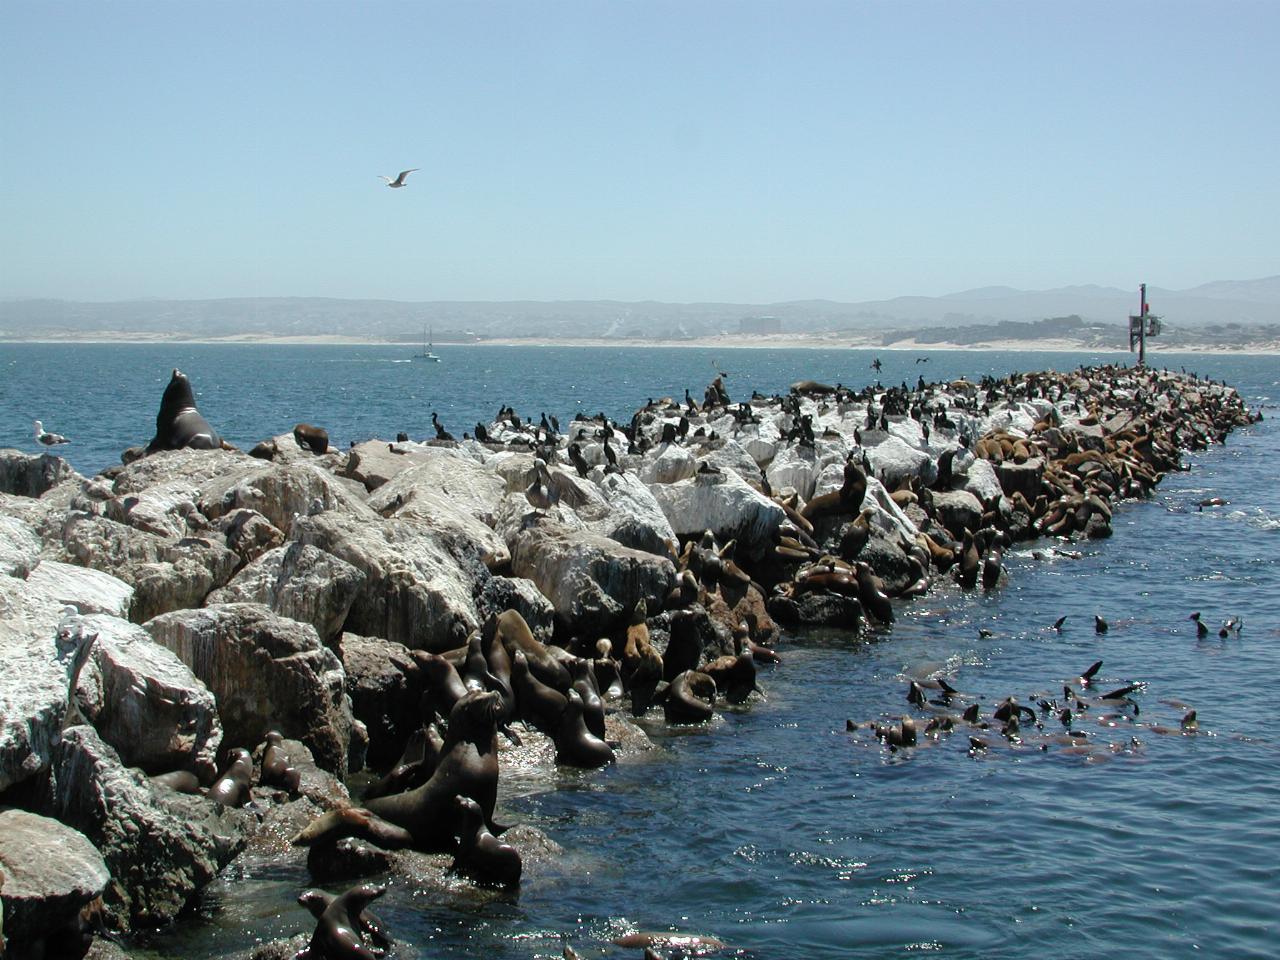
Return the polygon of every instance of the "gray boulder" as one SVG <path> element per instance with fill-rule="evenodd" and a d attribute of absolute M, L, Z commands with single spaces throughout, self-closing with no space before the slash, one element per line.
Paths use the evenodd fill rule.
<path fill-rule="evenodd" d="M 482 620 L 510 609 L 520 613 L 536 639 L 545 644 L 551 642 L 554 630 L 555 608 L 531 580 L 517 577 L 491 576 L 485 581 L 477 597 L 477 606 Z"/>
<path fill-rule="evenodd" d="M 39 563 L 26 579 L 29 587 L 57 603 L 74 607 L 82 614 L 102 613 L 113 617 L 128 618 L 131 607 L 134 591 L 133 587 L 109 573 L 71 564 L 47 560 Z"/>
<path fill-rule="evenodd" d="M 0 661 L 5 666 L 0 672 L 0 792 L 46 769 L 63 722 L 68 702 L 68 677 L 65 667 L 58 662 L 54 640 L 61 607 L 27 595 L 25 581 L 0 576 Z"/>
<path fill-rule="evenodd" d="M 29 523 L 16 517 L 0 514 L 0 575 L 26 578 L 38 563 L 42 545 L 40 536 Z"/>
<path fill-rule="evenodd" d="M 54 816 L 84 833 L 100 851 L 111 873 L 103 897 L 109 924 L 125 931 L 167 923 L 244 847 L 253 819 L 249 813 L 230 810 L 203 796 L 182 794 L 152 786 L 141 772 L 124 767 L 115 751 L 88 725 L 68 727 L 54 757 Z"/>
<path fill-rule="evenodd" d="M 273 464 L 247 457 L 248 464 L 230 472 L 216 476 L 202 485 L 197 506 L 213 522 L 238 509 L 252 509 L 263 515 L 276 527 L 290 537 L 295 518 L 315 512 L 331 512 L 368 522 L 378 517 L 364 502 L 364 494 L 359 488 L 329 473 L 315 462 Z"/>
<path fill-rule="evenodd" d="M 58 650 L 65 663 L 91 637 L 96 637 L 78 681 L 77 694 L 80 711 L 129 766 L 137 766 L 152 774 L 180 769 L 203 768 L 212 773 L 223 734 L 213 694 L 174 653 L 154 641 L 144 628 L 112 616 L 73 616 L 62 622 L 58 636 Z"/>
<path fill-rule="evenodd" d="M 721 544 L 735 538 L 743 555 L 761 555 L 772 548 L 773 535 L 785 518 L 783 509 L 751 486 L 734 471 L 722 471 L 718 473 L 700 473 L 689 479 L 670 484 L 653 484 L 650 489 L 675 533 L 681 537 L 697 536 L 709 528 Z"/>
<path fill-rule="evenodd" d="M 144 626 L 156 640 L 175 653 L 215 695 L 227 745 L 252 747 L 261 742 L 269 730 L 275 729 L 308 745 L 322 768 L 345 775 L 353 725 L 350 702 L 345 691 L 345 675 L 337 656 L 323 645 L 313 626 L 282 617 L 259 603 L 235 603 L 166 613 L 147 622 Z"/>
<path fill-rule="evenodd" d="M 250 602 L 264 604 L 279 615 L 313 625 L 324 641 L 339 635 L 365 575 L 350 564 L 316 547 L 296 542 L 268 551 L 244 568 L 224 587 L 209 593 L 206 604 Z"/>
<path fill-rule="evenodd" d="M 935 513 L 938 519 L 956 539 L 961 537 L 965 529 L 975 532 L 980 528 L 983 511 L 982 504 L 973 494 L 963 490 L 947 492 L 936 492 L 933 497 Z"/>
<path fill-rule="evenodd" d="M 652 609 L 658 609 L 675 582 L 675 565 L 667 558 L 621 546 L 617 542 L 588 530 L 570 530 L 550 520 L 526 526 L 516 534 L 512 543 L 512 569 L 514 574 L 531 580 L 552 603 L 558 619 L 572 632 L 585 631 L 598 636 L 624 621 L 639 600 L 644 599 Z"/>
<path fill-rule="evenodd" d="M 62 458 L 48 453 L 40 454 L 27 454 L 12 448 L 0 449 L 0 492 L 33 498 L 39 497 L 56 486 L 69 480 L 83 480 L 81 476 Z"/>
<path fill-rule="evenodd" d="M 407 647 L 441 651 L 460 646 L 479 621 L 473 598 L 473 579 L 429 525 L 401 520 L 362 520 L 333 513 L 299 519 L 294 534 L 300 543 L 313 545 L 351 564 L 366 576 L 348 613 L 346 629 L 365 636 L 376 636 L 402 643 Z M 476 557 L 476 578 L 484 575 L 483 564 Z"/>
<path fill-rule="evenodd" d="M 405 645 L 373 637 L 364 637 L 350 633 L 343 633 L 336 648 L 344 670 L 354 716 L 366 725 L 369 739 L 369 764 L 376 769 L 387 767 L 398 759 L 409 735 L 421 725 L 420 699 L 423 689 L 417 665 Z"/>
<path fill-rule="evenodd" d="M 0 809 L 0 874 L 3 878 L 3 933 L 14 956 L 23 955 L 29 950 L 37 956 L 44 955 L 43 942 L 71 928 L 76 923 L 80 910 L 105 891 L 110 878 L 108 867 L 100 853 L 82 833 L 55 820 L 22 809 Z"/>

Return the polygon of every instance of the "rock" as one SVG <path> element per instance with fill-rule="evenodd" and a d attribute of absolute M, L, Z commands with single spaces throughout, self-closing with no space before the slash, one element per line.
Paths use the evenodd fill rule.
<path fill-rule="evenodd" d="M 19 617 L 17 591 L 23 582 L 0 577 L 0 680 L 0 793 L 47 768 L 64 719 L 68 701 L 68 678 L 65 668 L 57 661 L 54 637 L 56 628 L 49 624 L 34 630 Z"/>
<path fill-rule="evenodd" d="M 171 542 L 155 534 L 132 528 L 107 518 L 79 512 L 68 515 L 61 533 L 63 548 L 75 563 L 111 574 L 135 588 L 129 617 L 138 623 L 164 612 L 199 606 L 210 591 L 228 582 L 238 562 L 237 556 L 220 543 L 203 537 L 188 537 Z M 200 451 L 174 451 L 192 453 Z"/>
<path fill-rule="evenodd" d="M 786 517 L 782 508 L 746 483 L 737 473 L 730 471 L 716 474 L 700 473 L 690 479 L 671 484 L 655 484 L 650 488 L 675 533 L 682 538 L 700 535 L 709 528 L 721 544 L 737 538 L 739 551 L 745 556 L 761 555 L 772 547 L 774 533 Z"/>
<path fill-rule="evenodd" d="M 0 449 L 0 492 L 33 498 L 41 497 L 44 493 L 65 482 L 84 480 L 62 457 L 46 453 L 37 455 L 27 454 L 12 448 Z"/>
<path fill-rule="evenodd" d="M 110 925 L 122 930 L 138 929 L 170 921 L 244 846 L 253 815 L 228 809 L 200 795 L 187 795 L 152 787 L 141 772 L 124 767 L 115 751 L 87 725 L 68 727 L 54 757 L 54 815 L 83 832 L 100 851 L 111 874 L 102 897 Z"/>
<path fill-rule="evenodd" d="M 182 769 L 215 769 L 222 731 L 213 694 L 172 652 L 154 641 L 145 629 L 114 616 L 72 616 L 61 623 L 57 646 L 64 661 L 73 658 L 75 650 L 91 636 L 97 638 L 79 678 L 77 693 L 82 714 L 128 766 L 137 766 L 152 774 Z"/>
<path fill-rule="evenodd" d="M 509 609 L 513 609 L 520 613 L 536 639 L 545 644 L 551 642 L 555 623 L 555 608 L 530 579 L 493 576 L 486 580 L 477 598 L 477 605 L 481 621 L 487 620 L 489 616 L 499 614 Z"/>
<path fill-rule="evenodd" d="M 860 629 L 864 621 L 862 606 L 856 598 L 829 593 L 805 593 L 793 598 L 775 596 L 770 599 L 768 609 L 773 618 L 779 622 L 794 625 L 839 627 L 852 630 Z"/>
<path fill-rule="evenodd" d="M 899 535 L 913 541 L 917 532 L 916 526 L 899 505 L 894 501 L 880 481 L 869 477 L 862 507 L 874 511 L 870 522 L 886 531 Z"/>
<path fill-rule="evenodd" d="M 1028 503 L 1033 503 L 1040 492 L 1045 465 L 1042 458 L 1034 457 L 1019 465 L 1010 461 L 1003 462 L 995 468 L 1004 495 L 1011 496 L 1015 493 L 1021 493 Z"/>
<path fill-rule="evenodd" d="M 494 531 L 500 505 L 507 491 L 507 485 L 503 478 L 462 451 L 447 448 L 425 447 L 422 459 L 375 489 L 369 499 L 369 506 L 381 515 L 426 523 L 470 541 L 490 569 L 502 566 L 510 560 L 506 542 Z"/>
<path fill-rule="evenodd" d="M 866 452 L 874 473 L 882 482 L 892 486 L 906 478 L 917 477 L 926 483 L 932 483 L 937 477 L 937 464 L 931 455 L 909 445 L 901 438 L 876 431 L 863 435 Z M 884 438 L 872 446 L 870 435 L 877 435 Z"/>
<path fill-rule="evenodd" d="M 977 497 L 982 504 L 992 504 L 998 502 L 1004 491 L 995 467 L 990 461 L 983 459 L 976 459 L 966 470 L 963 489 Z"/>
<path fill-rule="evenodd" d="M 368 492 L 372 492 L 391 480 L 400 473 L 426 461 L 431 455 L 430 448 L 416 443 L 396 443 L 393 452 L 391 444 L 380 440 L 369 440 L 350 448 L 340 474 L 363 484 Z"/>
<path fill-rule="evenodd" d="M 478 615 L 472 593 L 473 577 L 465 571 L 428 525 L 401 520 L 362 520 L 328 513 L 300 519 L 295 533 L 300 543 L 313 545 L 336 556 L 363 572 L 366 578 L 355 596 L 345 628 L 360 635 L 384 637 L 412 648 L 423 648 L 437 652 L 462 646 L 470 632 L 478 627 Z M 477 577 L 485 573 L 479 557 L 475 558 Z"/>
<path fill-rule="evenodd" d="M 976 532 L 980 528 L 983 511 L 982 503 L 972 494 L 964 490 L 947 492 L 935 492 L 933 498 L 935 515 L 940 523 L 945 526 L 955 539 L 961 539 L 965 530 Z"/>
<path fill-rule="evenodd" d="M 205 603 L 212 604 L 248 602 L 265 604 L 278 614 L 314 626 L 323 640 L 329 640 L 341 633 L 343 625 L 365 575 L 350 564 L 316 547 L 295 542 L 267 552 L 242 569 L 226 586 L 210 593 Z"/>
<path fill-rule="evenodd" d="M 135 589 L 118 578 L 99 570 L 48 560 L 39 563 L 27 578 L 29 587 L 44 594 L 48 598 L 60 604 L 73 606 L 82 614 L 100 613 L 127 620 Z"/>
<path fill-rule="evenodd" d="M 30 946 L 38 957 L 45 953 L 37 944 L 73 927 L 82 909 L 106 889 L 110 876 L 107 864 L 88 838 L 76 830 L 55 820 L 19 809 L 0 809 L 0 872 L 3 876 L 4 936 L 13 955 L 20 955 Z"/>
<path fill-rule="evenodd" d="M 605 474 L 598 485 L 609 505 L 598 518 L 583 511 L 578 512 L 592 529 L 625 546 L 663 556 L 673 557 L 677 541 L 671 526 L 650 490 L 635 474 Z"/>
<path fill-rule="evenodd" d="M 39 557 L 42 546 L 40 536 L 32 526 L 25 521 L 13 516 L 0 515 L 0 576 L 10 576 L 26 578 L 39 561 Z"/>
<path fill-rule="evenodd" d="M 364 723 L 369 733 L 369 765 L 380 770 L 390 766 L 399 758 L 408 736 L 422 725 L 420 702 L 423 687 L 416 664 L 405 645 L 373 637 L 364 637 L 351 633 L 343 633 L 335 648 L 346 674 L 346 689 L 351 699 L 353 715 Z"/>
<path fill-rule="evenodd" d="M 640 470 L 640 479 L 647 484 L 669 484 L 692 477 L 697 471 L 697 459 L 689 449 L 676 443 L 668 443 L 659 445 L 655 454 L 651 453 Z"/>
<path fill-rule="evenodd" d="M 238 555 L 241 565 L 250 563 L 268 551 L 282 545 L 285 539 L 284 533 L 261 514 L 254 510 L 240 508 L 220 517 L 214 527 L 225 535 L 226 547 Z"/>
<path fill-rule="evenodd" d="M 770 463 L 776 455 L 781 445 L 782 435 L 778 425 L 773 418 L 762 418 L 761 422 L 756 424 L 743 424 L 735 433 L 734 438 L 753 459 L 759 467 L 764 467 Z"/>
<path fill-rule="evenodd" d="M 293 536 L 292 528 L 296 518 L 315 512 L 347 516 L 365 522 L 375 521 L 378 517 L 348 483 L 325 471 L 314 457 L 307 462 L 267 463 L 246 457 L 246 463 L 235 470 L 212 478 L 202 486 L 198 506 L 204 515 L 214 521 L 235 510 L 245 508 L 256 510 L 288 536 Z"/>
<path fill-rule="evenodd" d="M 795 490 L 806 501 L 813 496 L 817 478 L 820 471 L 816 453 L 812 448 L 798 445 L 781 448 L 765 471 L 771 487 L 779 492 L 789 487 Z"/>
<path fill-rule="evenodd" d="M 512 568 L 515 575 L 529 578 L 552 603 L 558 619 L 572 632 L 583 630 L 599 637 L 624 620 L 643 598 L 654 609 L 658 609 L 675 581 L 675 567 L 670 559 L 622 546 L 594 532 L 570 530 L 550 520 L 527 526 L 515 535 L 512 545 Z"/>
<path fill-rule="evenodd" d="M 718 470 L 732 470 L 751 486 L 760 488 L 763 474 L 755 460 L 741 444 L 731 439 L 726 441 L 717 448 L 706 452 L 701 459 Z"/>
<path fill-rule="evenodd" d="M 883 582 L 885 592 L 891 596 L 896 596 L 915 581 L 916 574 L 896 536 L 889 536 L 882 528 L 873 525 L 871 537 L 858 555 L 858 559 L 867 562 L 875 573 Z"/>
<path fill-rule="evenodd" d="M 278 616 L 262 604 L 235 603 L 166 613 L 144 624 L 154 638 L 174 652 L 214 692 L 227 746 L 242 745 L 251 748 L 261 742 L 271 728 L 302 741 L 313 751 L 320 766 L 345 776 L 353 724 L 350 701 L 345 692 L 345 676 L 337 656 L 323 645 L 313 626 Z"/>

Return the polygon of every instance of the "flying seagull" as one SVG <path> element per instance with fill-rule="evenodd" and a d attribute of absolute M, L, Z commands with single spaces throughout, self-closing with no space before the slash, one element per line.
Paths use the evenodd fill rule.
<path fill-rule="evenodd" d="M 409 174 L 416 171 L 421 168 L 413 168 L 399 173 L 397 177 L 393 179 L 389 177 L 380 175 L 379 178 L 385 180 L 388 187 L 393 188 L 400 188 L 406 185 L 405 180 Z"/>
<path fill-rule="evenodd" d="M 68 438 L 58 434 L 45 431 L 41 420 L 34 420 L 34 431 L 37 441 L 46 447 L 50 447 L 69 442 Z"/>

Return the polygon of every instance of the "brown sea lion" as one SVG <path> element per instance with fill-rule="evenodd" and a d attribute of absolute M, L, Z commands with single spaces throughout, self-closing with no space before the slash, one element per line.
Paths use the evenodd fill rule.
<path fill-rule="evenodd" d="M 242 748 L 235 748 L 228 753 L 230 764 L 209 789 L 208 797 L 225 806 L 238 807 L 248 800 L 253 776 L 253 763 L 249 752 Z"/>
<path fill-rule="evenodd" d="M 480 806 L 470 797 L 460 796 L 454 800 L 459 816 L 459 843 L 450 869 L 479 882 L 511 887 L 518 884 L 522 873 L 522 859 L 516 848 L 499 840 L 487 829 Z"/>
<path fill-rule="evenodd" d="M 558 728 L 567 704 L 565 695 L 540 681 L 533 675 L 524 652 L 517 649 L 512 658 L 512 689 L 515 697 L 516 715 L 525 722 L 549 735 L 553 735 Z"/>
<path fill-rule="evenodd" d="M 490 618 L 486 623 L 482 635 L 488 638 L 496 635 L 505 647 L 508 655 L 513 657 L 517 649 L 524 652 L 531 672 L 543 683 L 563 693 L 567 691 L 572 681 L 567 670 L 548 650 L 546 646 L 535 638 L 527 623 L 518 611 L 510 609 Z"/>
<path fill-rule="evenodd" d="M 673 679 L 667 689 L 663 706 L 666 722 L 673 724 L 695 724 L 710 720 L 714 715 L 714 703 L 716 691 L 715 681 L 708 675 L 699 671 L 685 670 Z"/>
<path fill-rule="evenodd" d="M 293 436 L 299 448 L 306 449 L 318 455 L 326 453 L 329 448 L 329 439 L 327 431 L 323 428 L 300 422 L 293 427 Z"/>
<path fill-rule="evenodd" d="M 503 707 L 501 696 L 492 690 L 467 693 L 451 710 L 442 756 L 431 778 L 425 784 L 409 791 L 368 801 L 364 807 L 350 807 L 329 812 L 317 818 L 292 839 L 293 845 L 310 845 L 321 840 L 336 840 L 344 836 L 359 836 L 386 848 L 410 846 L 428 853 L 453 848 L 459 820 L 453 798 L 463 794 L 478 802 L 491 832 L 501 833 L 493 820 L 498 774 L 496 731 Z"/>
<path fill-rule="evenodd" d="M 379 960 L 390 942 L 379 922 L 375 927 L 367 912 L 368 905 L 385 893 L 386 887 L 369 884 L 361 884 L 324 903 L 328 895 L 320 891 L 306 891 L 297 901 L 315 915 L 316 909 L 324 904 L 317 918 L 317 925 L 308 946 L 298 954 L 296 960 Z"/>
<path fill-rule="evenodd" d="M 608 743 L 592 734 L 585 725 L 582 700 L 577 691 L 571 689 L 567 699 L 567 704 L 558 728 L 553 737 L 556 748 L 555 760 L 559 764 L 587 769 L 603 766 L 616 760 L 614 753 Z"/>
<path fill-rule="evenodd" d="M 663 664 L 661 656 L 651 644 L 646 620 L 647 606 L 644 600 L 639 600 L 633 610 L 626 634 L 621 667 L 621 675 L 624 687 L 631 692 L 633 714 L 640 717 L 647 710 L 657 685 L 663 678 Z"/>

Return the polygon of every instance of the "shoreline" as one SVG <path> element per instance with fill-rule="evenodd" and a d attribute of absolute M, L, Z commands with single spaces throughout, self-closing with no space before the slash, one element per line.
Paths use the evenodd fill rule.
<path fill-rule="evenodd" d="M 647 341 L 581 337 L 561 338 L 539 337 L 496 337 L 465 343 L 439 343 L 439 348 L 509 346 L 636 349 L 667 348 L 750 350 L 787 349 L 880 351 L 888 353 L 940 351 L 975 352 L 1073 352 L 1098 354 L 1127 352 L 1123 345 L 1097 345 L 1069 339 L 995 340 L 969 344 L 899 340 L 888 346 L 879 342 L 879 336 L 767 335 L 727 335 L 676 340 L 662 339 Z M 297 336 L 243 335 L 209 338 L 175 338 L 121 334 L 80 337 L 40 337 L 0 339 L 0 344 L 137 345 L 248 345 L 417 347 L 417 342 L 390 341 L 340 335 L 309 335 Z M 1188 354 L 1251 355 L 1280 354 L 1280 340 L 1251 344 L 1183 344 L 1167 348 L 1157 343 L 1150 348 L 1155 355 Z"/>

